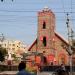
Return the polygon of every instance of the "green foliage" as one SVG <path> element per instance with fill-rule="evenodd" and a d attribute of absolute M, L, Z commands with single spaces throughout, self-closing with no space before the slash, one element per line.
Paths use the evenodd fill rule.
<path fill-rule="evenodd" d="M 7 51 L 4 47 L 3 49 L 0 45 L 0 60 L 1 62 L 5 60 L 5 56 L 7 55 Z"/>
<path fill-rule="evenodd" d="M 12 58 L 14 58 L 14 61 L 17 62 L 18 61 L 18 57 L 17 59 L 16 54 L 12 54 Z"/>
<path fill-rule="evenodd" d="M 11 57 L 16 58 L 16 55 L 14 54 L 11 55 L 13 56 Z"/>

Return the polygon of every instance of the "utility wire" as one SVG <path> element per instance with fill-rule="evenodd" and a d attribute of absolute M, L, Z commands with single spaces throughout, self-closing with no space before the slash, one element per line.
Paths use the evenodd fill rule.
<path fill-rule="evenodd" d="M 29 13 L 34 12 L 38 12 L 38 10 L 0 10 L 0 12 L 19 12 L 17 13 L 24 12 L 31 12 Z M 57 11 L 53 13 L 67 13 L 65 10 L 65 12 Z M 72 13 L 71 12 L 70 10 L 68 13 Z M 75 13 L 75 12 L 72 12 L 73 13 Z"/>
<path fill-rule="evenodd" d="M 71 14 L 72 12 L 72 0 L 71 1 Z"/>
<path fill-rule="evenodd" d="M 1 0 L 1 2 L 4 2 L 4 0 Z M 10 0 L 13 2 L 15 0 Z"/>
<path fill-rule="evenodd" d="M 64 2 L 65 1 L 61 0 L 61 3 L 65 14 L 66 10 L 65 12 Z"/>
<path fill-rule="evenodd" d="M 73 20 L 74 22 L 73 18 L 72 9 L 73 11 L 72 6 L 72 0 L 71 1 L 71 19 L 72 25 L 73 27 L 74 23 Z"/>
<path fill-rule="evenodd" d="M 66 22 L 66 13 L 64 4 L 64 0 L 61 0 L 61 2 L 63 9 L 64 12 L 62 13 L 64 13 L 65 21 Z M 66 24 L 66 23 L 65 23 L 65 24 Z"/>

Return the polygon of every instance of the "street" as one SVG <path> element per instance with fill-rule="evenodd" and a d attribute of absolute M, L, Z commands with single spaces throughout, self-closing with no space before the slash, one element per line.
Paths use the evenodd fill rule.
<path fill-rule="evenodd" d="M 16 75 L 18 71 L 2 71 L 4 72 L 0 72 L 0 75 Z M 53 72 L 38 72 L 37 75 L 52 75 Z M 74 71 L 72 75 L 75 75 L 75 73 Z"/>
<path fill-rule="evenodd" d="M 17 71 L 4 71 L 0 73 L 0 75 L 16 75 Z M 52 73 L 50 72 L 38 72 L 37 75 L 52 75 Z"/>
<path fill-rule="evenodd" d="M 52 75 L 52 72 L 38 72 L 37 75 Z"/>

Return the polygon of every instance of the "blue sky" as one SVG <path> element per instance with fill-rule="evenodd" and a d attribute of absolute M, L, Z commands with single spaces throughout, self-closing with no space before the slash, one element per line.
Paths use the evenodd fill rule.
<path fill-rule="evenodd" d="M 0 33 L 3 33 L 6 38 L 15 39 L 21 40 L 22 41 L 29 45 L 36 39 L 37 35 L 37 15 L 38 11 L 42 10 L 45 6 L 47 6 L 55 13 L 56 19 L 56 31 L 61 34 L 64 38 L 67 38 L 67 34 L 66 19 L 66 13 L 63 12 L 71 12 L 73 13 L 69 13 L 69 15 L 71 23 L 69 24 L 71 24 L 74 31 L 75 27 L 74 23 L 75 17 L 74 19 L 75 15 L 75 0 L 14 0 L 13 2 L 10 0 L 4 0 L 4 2 L 0 2 Z"/>

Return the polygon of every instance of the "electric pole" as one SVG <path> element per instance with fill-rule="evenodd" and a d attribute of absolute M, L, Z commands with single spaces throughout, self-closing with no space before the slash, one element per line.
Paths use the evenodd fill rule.
<path fill-rule="evenodd" d="M 73 35 L 73 31 L 69 23 L 70 21 L 68 16 L 69 14 L 67 12 L 67 23 L 66 21 L 68 32 L 68 41 L 69 43 L 68 48 L 69 56 L 69 60 L 70 64 L 69 62 L 70 68 L 70 75 L 72 75 L 72 53 L 73 53 L 72 49 L 72 45 Z"/>

